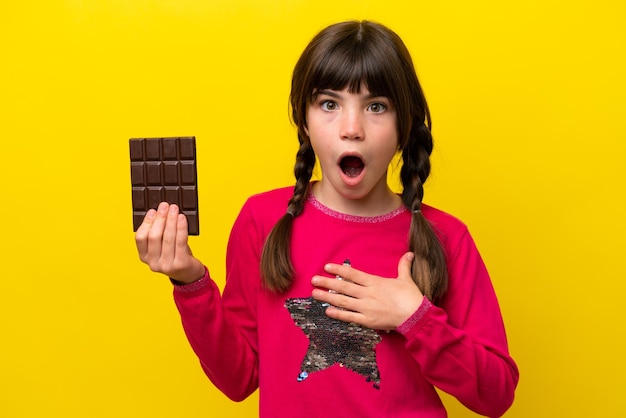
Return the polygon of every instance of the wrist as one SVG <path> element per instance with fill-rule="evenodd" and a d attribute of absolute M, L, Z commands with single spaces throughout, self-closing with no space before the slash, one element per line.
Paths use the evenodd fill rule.
<path fill-rule="evenodd" d="M 169 276 L 170 280 L 176 285 L 182 285 L 182 286 L 193 283 L 201 279 L 208 274 L 208 270 L 199 260 L 194 260 L 193 266 L 186 270 L 185 271 L 177 272 L 176 275 Z"/>
<path fill-rule="evenodd" d="M 427 313 L 433 305 L 427 297 L 423 297 L 421 303 L 415 312 L 409 317 L 400 325 L 396 329 L 396 331 L 403 335 L 405 335 L 426 316 Z"/>
<path fill-rule="evenodd" d="M 170 280 L 174 286 L 175 292 L 180 293 L 194 293 L 208 286 L 211 282 L 211 281 L 208 269 L 204 266 L 204 275 L 197 280 L 190 283 L 186 283 L 178 282 L 170 278 Z"/>

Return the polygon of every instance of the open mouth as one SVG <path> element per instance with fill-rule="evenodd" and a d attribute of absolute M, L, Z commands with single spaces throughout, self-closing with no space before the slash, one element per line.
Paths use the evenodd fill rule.
<path fill-rule="evenodd" d="M 356 156 L 346 156 L 341 159 L 340 164 L 341 169 L 345 175 L 351 178 L 358 177 L 363 170 L 364 166 L 362 159 Z"/>

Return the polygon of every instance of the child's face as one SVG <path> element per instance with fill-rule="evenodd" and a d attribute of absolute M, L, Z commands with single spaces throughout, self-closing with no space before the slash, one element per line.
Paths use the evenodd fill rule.
<path fill-rule="evenodd" d="M 398 147 L 398 139 L 396 111 L 388 98 L 373 96 L 363 85 L 359 93 L 351 93 L 346 90 L 317 90 L 307 109 L 307 133 L 322 168 L 322 179 L 319 186 L 324 197 L 324 204 L 333 204 L 338 208 L 345 208 L 347 203 L 389 201 L 390 191 L 387 185 L 387 168 Z"/>

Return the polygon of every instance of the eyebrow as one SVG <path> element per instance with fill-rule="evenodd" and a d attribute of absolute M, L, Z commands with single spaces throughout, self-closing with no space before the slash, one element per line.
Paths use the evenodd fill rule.
<path fill-rule="evenodd" d="M 320 95 L 326 95 L 335 98 L 341 98 L 340 94 L 333 90 L 323 89 L 321 89 L 316 91 L 312 94 L 312 98 L 314 98 Z M 369 100 L 375 98 L 387 98 L 388 100 L 388 97 L 384 95 L 372 93 L 371 92 L 365 96 L 364 99 Z"/>

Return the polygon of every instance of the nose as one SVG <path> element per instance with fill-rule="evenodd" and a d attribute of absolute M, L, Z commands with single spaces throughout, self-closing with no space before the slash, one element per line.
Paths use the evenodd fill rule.
<path fill-rule="evenodd" d="M 353 110 L 347 110 L 342 116 L 341 130 L 340 134 L 342 139 L 353 140 L 360 140 L 364 138 L 364 132 L 362 116 L 360 112 Z"/>

